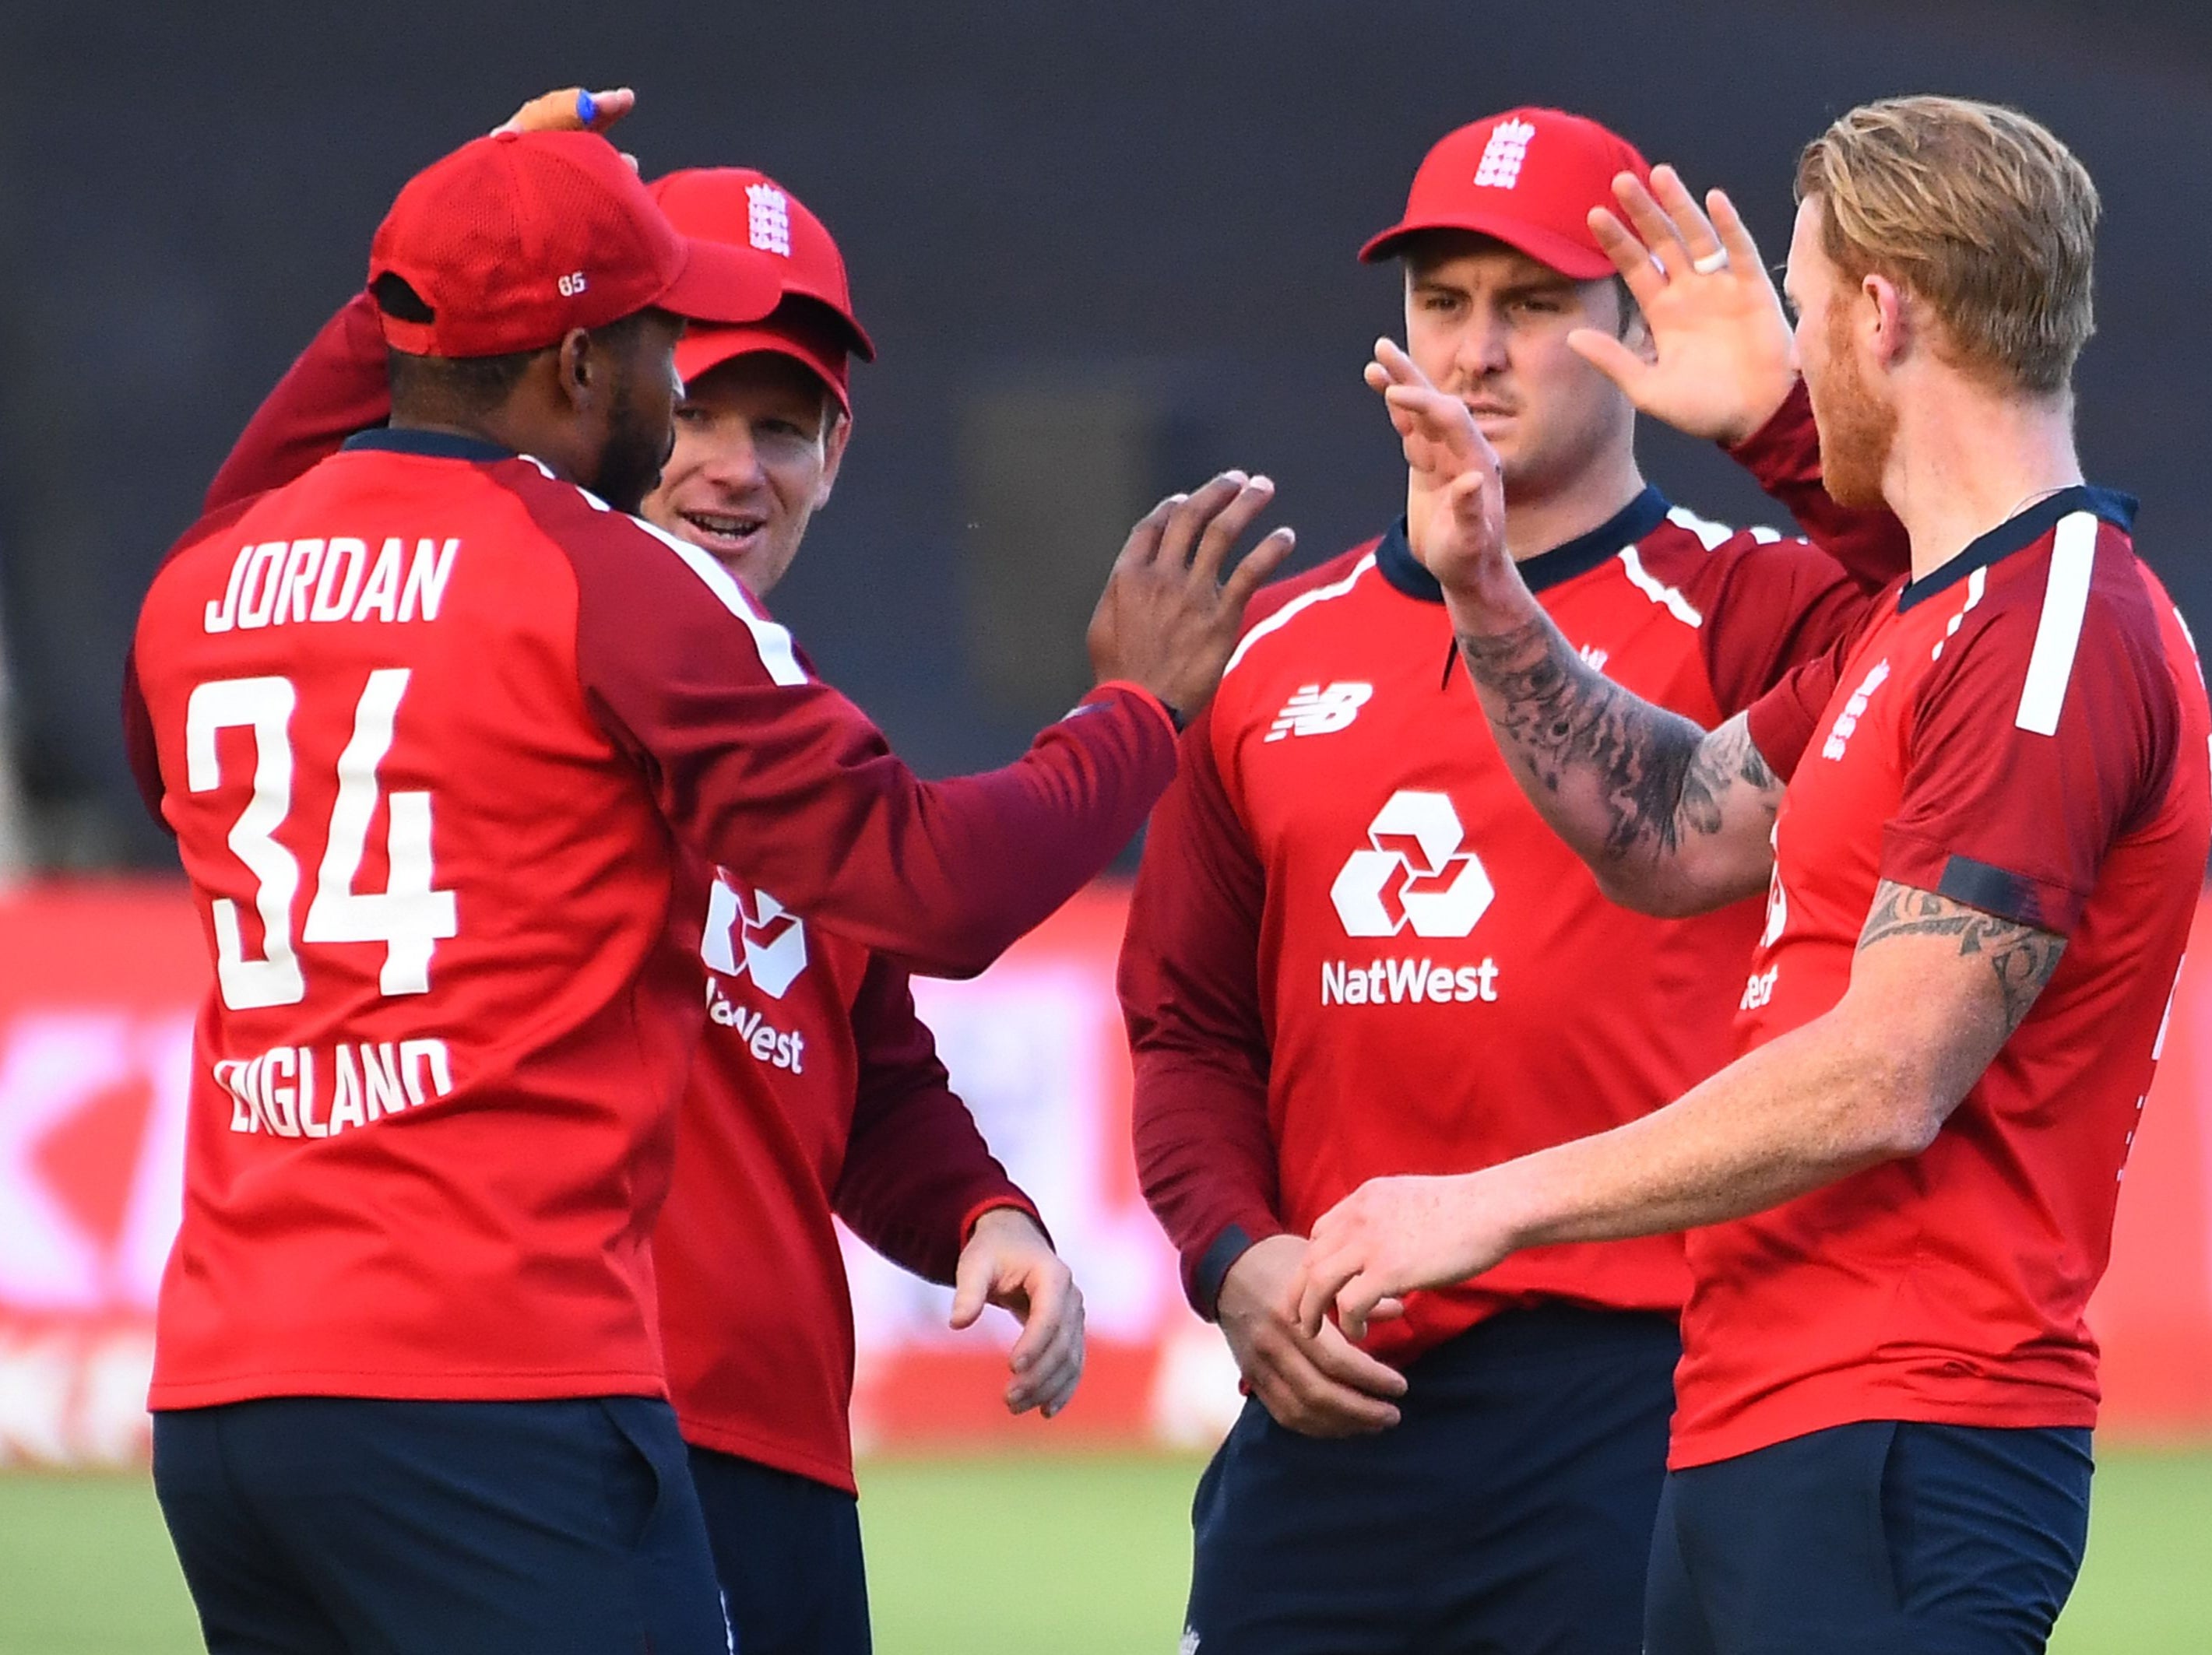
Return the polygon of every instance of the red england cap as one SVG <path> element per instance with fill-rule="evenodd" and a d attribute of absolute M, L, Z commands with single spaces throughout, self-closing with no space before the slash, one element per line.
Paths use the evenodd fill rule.
<path fill-rule="evenodd" d="M 499 132 L 476 139 L 410 179 L 375 234 L 369 270 L 370 283 L 388 274 L 400 277 L 429 309 L 428 320 L 381 315 L 386 342 L 402 352 L 448 357 L 495 356 L 544 349 L 574 328 L 600 327 L 653 306 L 709 324 L 750 322 L 769 314 L 781 298 L 775 272 L 765 259 L 741 247 L 684 238 L 672 227 L 630 167 L 602 136 L 582 131 Z"/>
<path fill-rule="evenodd" d="M 1474 122 L 1447 135 L 1430 150 L 1415 175 L 1402 219 L 1370 240 L 1359 252 L 1362 261 L 1375 262 L 1398 255 L 1407 236 L 1427 230 L 1455 229 L 1490 235 L 1571 278 L 1585 281 L 1613 274 L 1615 268 L 1588 228 L 1587 215 L 1594 206 L 1613 207 L 1612 180 L 1624 170 L 1648 181 L 1650 166 L 1630 143 L 1592 119 L 1549 108 L 1519 108 Z"/>
<path fill-rule="evenodd" d="M 826 226 L 799 200 L 767 175 L 752 168 L 688 169 L 666 175 L 650 185 L 650 194 L 680 233 L 746 249 L 772 268 L 779 284 L 781 301 L 772 314 L 755 325 L 690 329 L 678 347 L 678 375 L 688 382 L 738 355 L 763 351 L 791 356 L 825 380 L 849 414 L 848 355 L 873 360 L 873 344 L 854 315 L 843 258 Z"/>

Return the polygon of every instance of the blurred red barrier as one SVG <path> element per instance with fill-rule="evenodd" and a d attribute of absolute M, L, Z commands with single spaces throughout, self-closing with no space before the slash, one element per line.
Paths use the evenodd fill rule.
<path fill-rule="evenodd" d="M 176 885 L 119 881 L 41 886 L 0 897 L 0 1459 L 82 1464 L 143 1456 L 152 1302 L 175 1221 L 191 1017 L 207 975 L 201 930 Z M 1091 1365 L 1074 1407 L 1059 1422 L 1011 1421 L 1000 1403 L 1011 1324 L 994 1312 L 990 1331 L 954 1336 L 943 1325 L 950 1298 L 848 1244 L 860 1336 L 854 1424 L 864 1448 L 980 1441 L 1210 1444 L 1237 1407 L 1233 1373 L 1218 1337 L 1182 1306 L 1172 1258 L 1136 1191 L 1127 1142 L 1128 1076 L 1111 980 L 1124 898 L 1103 888 L 1084 895 L 975 983 L 917 985 L 953 1076 L 1001 1155 L 1038 1198 L 1084 1287 L 1090 1310 Z M 2212 969 L 2186 971 L 2171 1017 L 2162 1070 L 2128 1169 L 2111 1271 L 2091 1312 L 2106 1349 L 2106 1429 L 2130 1436 L 2212 1434 Z"/>

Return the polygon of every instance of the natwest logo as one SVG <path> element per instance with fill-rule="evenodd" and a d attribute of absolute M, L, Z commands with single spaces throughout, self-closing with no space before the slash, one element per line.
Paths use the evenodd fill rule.
<path fill-rule="evenodd" d="M 1464 832 L 1449 794 L 1403 789 L 1393 795 L 1369 825 L 1370 847 L 1353 852 L 1334 881 L 1329 894 L 1347 936 L 1359 937 L 1394 937 L 1409 926 L 1415 936 L 1431 938 L 1467 937 L 1492 901 L 1495 891 L 1477 855 L 1462 849 Z"/>
<path fill-rule="evenodd" d="M 755 984 L 771 997 L 781 997 L 807 965 L 804 924 L 766 891 L 742 891 L 725 871 L 717 870 L 700 953 L 708 967 L 731 978 L 750 973 Z"/>

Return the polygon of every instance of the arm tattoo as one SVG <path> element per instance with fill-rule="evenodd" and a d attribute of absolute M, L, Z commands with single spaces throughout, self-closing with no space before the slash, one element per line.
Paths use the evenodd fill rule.
<path fill-rule="evenodd" d="M 1579 774 L 1595 788 L 1607 816 L 1602 840 L 1607 854 L 1618 858 L 1640 848 L 1668 855 L 1692 835 L 1714 835 L 1723 829 L 1723 797 L 1740 785 L 1778 796 L 1782 786 L 1741 725 L 1732 724 L 1710 736 L 1692 721 L 1639 700 L 1580 659 L 1547 616 L 1540 615 L 1521 627 L 1498 635 L 1459 634 L 1458 646 L 1502 745 L 1552 794 L 1559 794 L 1564 779 Z"/>
<path fill-rule="evenodd" d="M 1994 973 L 2002 997 L 2008 1035 L 2018 1028 L 2057 968 L 2066 946 L 2065 938 L 2033 926 L 2002 918 L 1917 888 L 1882 880 L 1857 945 L 1860 951 L 1890 937 L 1917 935 L 1956 937 L 1960 955 L 1985 957 Z"/>

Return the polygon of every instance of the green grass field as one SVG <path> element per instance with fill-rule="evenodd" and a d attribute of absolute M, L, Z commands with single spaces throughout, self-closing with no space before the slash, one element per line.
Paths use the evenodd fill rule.
<path fill-rule="evenodd" d="M 1186 1511 L 1198 1464 L 1177 1458 L 1038 1458 L 875 1462 L 864 1471 L 866 1522 L 881 1655 L 1141 1655 L 1175 1649 L 1186 1556 Z M 144 1478 L 16 1476 L 0 1476 L 0 1655 L 185 1655 L 198 1649 L 190 1609 Z M 2057 1655 L 2203 1655 L 2212 1649 L 2212 1449 L 2166 1454 L 2112 1451 L 2103 1457 L 2087 1567 L 2052 1646 Z"/>

